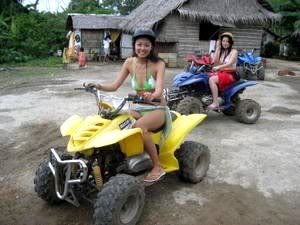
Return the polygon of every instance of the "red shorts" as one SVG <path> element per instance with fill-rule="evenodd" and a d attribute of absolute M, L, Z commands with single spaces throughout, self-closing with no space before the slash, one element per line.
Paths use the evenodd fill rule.
<path fill-rule="evenodd" d="M 235 80 L 234 75 L 235 71 L 231 71 L 221 70 L 223 71 L 219 71 L 213 74 L 210 74 L 214 76 L 214 75 L 218 76 L 219 83 L 218 85 L 218 89 L 221 91 L 225 90 L 227 88 L 233 83 L 235 82 Z"/>

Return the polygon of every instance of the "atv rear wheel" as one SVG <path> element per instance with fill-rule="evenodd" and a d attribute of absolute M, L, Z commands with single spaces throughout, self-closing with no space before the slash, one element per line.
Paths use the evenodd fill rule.
<path fill-rule="evenodd" d="M 129 175 L 121 174 L 111 178 L 108 182 L 104 184 L 103 189 L 98 193 L 96 201 L 94 205 L 94 214 L 93 216 L 95 225 L 135 225 L 138 221 L 142 213 L 144 206 L 145 200 L 145 196 L 144 187 L 140 181 L 136 178 Z"/>
<path fill-rule="evenodd" d="M 198 99 L 197 98 L 188 96 L 179 101 L 179 102 L 176 107 L 176 111 L 180 113 L 180 114 L 187 115 L 195 113 L 205 113 L 202 102 Z"/>
<path fill-rule="evenodd" d="M 38 196 L 50 204 L 56 204 L 62 201 L 62 200 L 57 197 L 55 189 L 55 184 L 54 177 L 48 165 L 49 161 L 50 160 L 43 160 L 45 161 L 41 162 L 36 171 L 35 177 L 34 180 L 34 188 L 36 193 L 37 191 Z"/>
<path fill-rule="evenodd" d="M 239 122 L 247 124 L 251 124 L 256 123 L 256 122 L 259 118 L 261 113 L 261 108 L 259 104 L 255 101 L 250 99 L 243 99 L 237 104 L 236 111 L 235 116 L 236 114 L 237 119 Z"/>
<path fill-rule="evenodd" d="M 231 99 L 231 100 L 233 104 L 228 108 L 222 111 L 223 114 L 227 116 L 233 116 L 235 115 L 236 107 L 236 106 L 240 100 L 239 93 L 235 94 Z"/>
<path fill-rule="evenodd" d="M 204 145 L 196 142 L 190 141 L 185 141 L 180 147 L 180 148 L 176 153 L 176 158 L 178 159 L 179 163 L 179 177 L 186 181 L 193 183 L 197 183 L 201 181 L 203 179 L 207 172 L 209 168 L 210 160 L 210 152 L 207 146 Z"/>

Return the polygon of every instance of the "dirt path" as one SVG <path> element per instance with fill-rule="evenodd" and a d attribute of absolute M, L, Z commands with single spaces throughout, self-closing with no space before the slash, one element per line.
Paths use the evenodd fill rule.
<path fill-rule="evenodd" d="M 146 189 L 146 206 L 139 225 L 192 225 L 205 224 L 209 225 L 220 224 L 228 225 L 237 224 L 244 225 L 255 224 L 290 225 L 300 224 L 300 179 L 299 175 L 300 165 L 300 63 L 271 60 L 265 81 L 256 86 L 245 91 L 244 98 L 255 98 L 262 106 L 262 116 L 258 123 L 250 126 L 237 123 L 234 119 L 215 113 L 210 113 L 208 118 L 187 138 L 197 140 L 209 146 L 212 155 L 210 171 L 204 181 L 195 185 L 184 183 L 177 179 L 176 174 L 171 174 L 159 183 Z M 36 68 L 20 68 L 7 72 L 0 72 L 0 180 L 0 225 L 28 225 L 86 225 L 92 223 L 92 208 L 86 203 L 78 209 L 66 203 L 52 208 L 36 196 L 33 187 L 33 179 L 35 170 L 39 162 L 48 156 L 49 147 L 65 145 L 67 140 L 59 136 L 59 125 L 69 116 L 75 114 L 86 116 L 96 112 L 93 96 L 72 90 L 84 82 L 95 81 L 101 82 L 113 80 L 120 68 L 119 64 L 99 66 L 91 64 L 87 70 L 71 70 Z M 276 75 L 278 66 L 291 66 L 298 76 L 281 78 Z M 171 85 L 172 77 L 181 69 L 167 69 L 167 86 Z M 123 97 L 130 89 L 128 81 L 125 86 L 115 94 Z"/>

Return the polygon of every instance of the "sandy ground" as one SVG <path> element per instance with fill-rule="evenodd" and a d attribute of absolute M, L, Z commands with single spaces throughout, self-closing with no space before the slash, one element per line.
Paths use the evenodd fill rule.
<path fill-rule="evenodd" d="M 240 124 L 232 118 L 212 112 L 204 122 L 194 130 L 188 139 L 198 141 L 208 145 L 211 151 L 211 165 L 207 176 L 202 183 L 194 185 L 182 182 L 173 174 L 168 175 L 164 180 L 146 189 L 146 205 L 139 225 L 248 225 L 266 224 L 279 225 L 300 225 L 300 151 L 300 63 L 275 60 L 270 60 L 268 66 L 266 80 L 253 87 L 247 89 L 242 98 L 253 98 L 262 105 L 262 115 L 257 124 L 251 125 Z M 0 72 L 0 188 L 0 225 L 86 225 L 92 223 L 92 207 L 86 202 L 78 209 L 67 203 L 55 207 L 49 206 L 42 200 L 38 198 L 33 188 L 33 178 L 36 167 L 42 159 L 47 158 L 50 147 L 65 145 L 68 140 L 60 137 L 59 126 L 65 119 L 74 114 L 85 116 L 96 113 L 95 101 L 91 95 L 73 90 L 84 82 L 96 81 L 101 82 L 109 82 L 115 77 L 120 68 L 120 64 L 106 65 L 92 64 L 85 70 L 78 70 L 72 67 L 68 70 L 40 68 L 17 68 L 8 72 Z M 277 77 L 277 70 L 282 67 L 288 67 L 297 73 L 297 77 Z M 166 74 L 167 86 L 170 86 L 173 76 L 182 69 L 168 69 Z M 123 96 L 130 90 L 129 82 L 126 83 L 115 95 Z"/>

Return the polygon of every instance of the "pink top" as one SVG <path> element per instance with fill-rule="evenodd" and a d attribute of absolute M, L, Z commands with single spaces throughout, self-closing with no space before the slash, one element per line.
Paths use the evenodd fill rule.
<path fill-rule="evenodd" d="M 84 66 L 86 63 L 86 56 L 84 52 L 79 52 L 78 59 L 79 64 L 80 66 Z"/>

